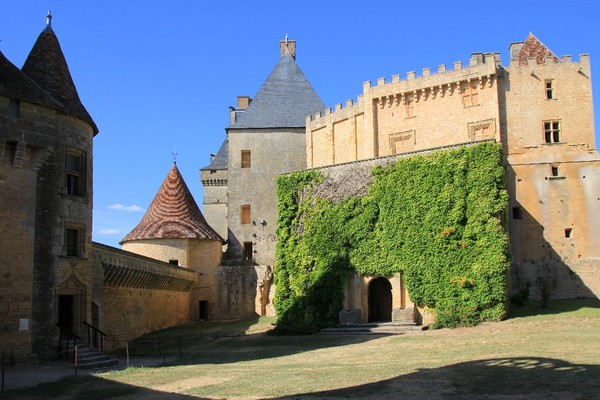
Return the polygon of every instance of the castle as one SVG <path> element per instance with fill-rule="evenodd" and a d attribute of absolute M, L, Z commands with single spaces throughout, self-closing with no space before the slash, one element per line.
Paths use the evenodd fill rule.
<path fill-rule="evenodd" d="M 426 68 L 421 77 L 412 72 L 403 80 L 394 75 L 390 83 L 380 79 L 377 86 L 364 85 L 364 93 L 357 101 L 327 109 L 295 61 L 296 43 L 287 39 L 280 42 L 281 58 L 255 97 L 239 96 L 237 107 L 232 107 L 226 140 L 209 165 L 201 169 L 202 184 L 205 186 L 204 215 L 200 211 L 176 165 L 169 172 L 141 223 L 122 240 L 123 250 L 92 242 L 93 137 L 100 131 L 80 100 L 50 18 L 21 69 L 0 54 L 0 352 L 21 359 L 54 357 L 65 339 L 102 336 L 105 349 L 122 347 L 126 342 L 149 332 L 194 320 L 238 318 L 272 313 L 277 212 L 275 177 L 306 168 L 338 168 L 351 176 L 354 166 L 370 160 L 492 138 L 504 145 L 510 193 L 514 291 L 530 284 L 535 295 L 550 289 L 554 297 L 599 296 L 598 213 L 600 160 L 595 149 L 589 56 L 582 55 L 579 62 L 557 57 L 533 36 L 511 46 L 511 65 L 503 67 L 498 54 L 474 54 L 468 67 L 455 62 L 453 70 L 440 66 L 436 75 Z M 349 285 L 345 308 L 362 310 L 358 319 L 369 320 L 369 303 L 392 294 L 392 288 L 402 288 L 401 277 L 358 277 Z M 393 290 L 393 319 L 411 307 L 409 296 L 403 290 Z"/>

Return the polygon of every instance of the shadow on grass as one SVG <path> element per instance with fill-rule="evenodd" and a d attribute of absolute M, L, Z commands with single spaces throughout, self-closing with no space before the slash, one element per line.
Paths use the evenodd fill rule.
<path fill-rule="evenodd" d="M 460 363 L 439 368 L 419 370 L 415 372 L 380 381 L 332 390 L 307 393 L 298 393 L 278 399 L 329 398 L 363 398 L 367 399 L 404 398 L 441 399 L 454 400 L 478 398 L 531 399 L 600 399 L 600 366 L 594 365 L 572 364 L 561 360 L 546 358 L 499 358 Z M 83 398 L 91 400 L 110 399 L 141 399 L 156 400 L 169 399 L 180 400 L 204 398 L 185 394 L 174 393 L 168 390 L 178 390 L 177 381 L 168 387 L 157 390 L 120 383 L 92 376 L 78 378 L 70 378 L 54 383 L 41 385 L 33 389 L 4 392 L 5 399 L 21 399 L 25 398 L 33 400 L 55 398 L 66 400 Z M 202 385 L 200 381 L 197 386 L 187 389 L 196 392 L 202 392 Z M 261 397 L 261 393 L 247 393 L 251 397 Z"/>
<path fill-rule="evenodd" d="M 560 314 L 578 311 L 585 308 L 594 309 L 600 308 L 600 300 L 596 299 L 570 299 L 568 300 L 555 300 L 548 302 L 547 306 L 542 306 L 540 302 L 530 302 L 523 306 L 511 306 L 509 313 L 508 318 L 528 317 L 538 315 L 545 315 Z"/>
<path fill-rule="evenodd" d="M 462 399 L 500 398 L 505 399 L 600 399 L 600 367 L 596 365 L 583 365 L 573 364 L 560 360 L 544 358 L 500 358 L 461 363 L 434 369 L 425 369 L 409 374 L 382 381 L 340 389 L 282 397 L 281 399 L 325 398 L 359 398 L 363 399 L 410 398 L 457 400 Z"/>
<path fill-rule="evenodd" d="M 130 355 L 135 362 L 136 357 L 164 357 L 168 365 L 215 364 L 220 364 L 265 359 L 302 353 L 320 349 L 362 343 L 381 337 L 380 335 L 339 336 L 317 335 L 291 335 L 279 336 L 270 334 L 264 331 L 272 327 L 271 320 L 257 317 L 253 317 L 245 320 L 225 322 L 198 322 L 179 327 L 169 329 L 148 335 L 136 340 L 130 348 Z M 253 329 L 258 329 L 258 333 L 252 333 Z"/>

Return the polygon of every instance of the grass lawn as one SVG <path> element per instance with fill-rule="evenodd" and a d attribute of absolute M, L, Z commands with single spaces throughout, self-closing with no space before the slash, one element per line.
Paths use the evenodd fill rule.
<path fill-rule="evenodd" d="M 476 327 L 438 330 L 398 336 L 272 336 L 264 333 L 274 320 L 264 318 L 234 322 L 208 322 L 191 324 L 150 335 L 144 338 L 145 346 L 133 347 L 134 354 L 159 355 L 156 344 L 159 336 L 164 350 L 175 361 L 165 366 L 153 368 L 133 368 L 123 371 L 67 379 L 30 389 L 5 392 L 0 397 L 8 399 L 150 399 L 235 398 L 242 399 L 277 398 L 367 398 L 376 399 L 399 398 L 424 399 L 600 399 L 600 301 L 584 300 L 551 302 L 547 309 L 533 306 L 516 309 L 510 319 L 497 323 L 486 323 Z"/>

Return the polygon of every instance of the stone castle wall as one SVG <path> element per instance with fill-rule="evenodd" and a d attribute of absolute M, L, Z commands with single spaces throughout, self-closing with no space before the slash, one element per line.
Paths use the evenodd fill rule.
<path fill-rule="evenodd" d="M 126 342 L 150 332 L 182 324 L 190 320 L 190 293 L 198 278 L 198 274 L 191 270 L 107 246 L 94 243 L 94 269 L 101 272 L 94 275 L 103 281 L 95 286 L 102 288 L 102 293 L 95 293 L 95 300 L 103 314 L 101 329 L 107 334 L 107 349 L 123 347 Z"/>
<path fill-rule="evenodd" d="M 345 108 L 339 103 L 333 110 L 307 118 L 307 163 L 310 168 L 344 164 L 347 175 L 338 170 L 330 172 L 343 176 L 339 181 L 348 182 L 367 175 L 353 161 L 387 156 L 391 154 L 410 154 L 415 151 L 491 139 L 503 144 L 508 165 L 507 180 L 510 199 L 509 220 L 513 261 L 512 272 L 512 288 L 514 292 L 530 286 L 531 296 L 538 299 L 547 290 L 552 298 L 600 297 L 600 216 L 596 211 L 600 202 L 600 156 L 596 150 L 593 112 L 590 59 L 584 53 L 576 63 L 570 56 L 512 60 L 509 66 L 502 66 L 498 55 L 475 53 L 465 69 L 459 61 L 451 71 L 442 65 L 434 75 L 427 67 L 418 78 L 413 71 L 403 80 L 396 74 L 389 83 L 381 77 L 376 87 L 366 82 L 358 102 L 348 101 Z M 545 129 L 549 121 L 559 127 L 558 136 L 548 139 Z"/>

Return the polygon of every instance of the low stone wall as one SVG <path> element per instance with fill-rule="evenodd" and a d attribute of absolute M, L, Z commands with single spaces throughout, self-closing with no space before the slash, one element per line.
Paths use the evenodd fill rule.
<path fill-rule="evenodd" d="M 126 342 L 147 333 L 189 322 L 190 315 L 190 292 L 198 277 L 197 272 L 125 251 L 96 243 L 94 243 L 94 268 L 103 272 L 94 274 L 97 279 L 102 279 L 103 283 L 95 283 L 95 288 L 103 288 L 100 292 L 96 292 L 93 301 L 99 306 L 102 322 L 100 328 L 108 335 L 105 346 L 108 350 L 125 346 Z"/>

